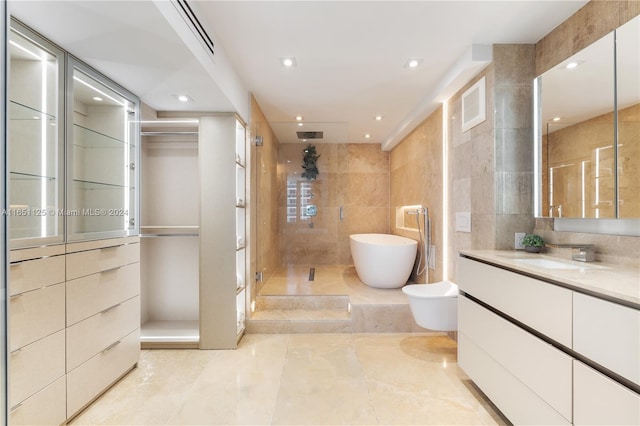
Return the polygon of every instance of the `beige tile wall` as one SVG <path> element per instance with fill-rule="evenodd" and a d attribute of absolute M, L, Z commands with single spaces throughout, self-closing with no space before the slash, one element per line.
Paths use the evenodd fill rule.
<path fill-rule="evenodd" d="M 429 271 L 429 282 L 436 282 L 442 280 L 443 272 L 441 259 L 443 254 L 442 209 L 443 174 L 442 167 L 442 120 L 443 108 L 440 107 L 415 129 L 398 145 L 390 152 L 390 213 L 391 233 L 419 240 L 418 232 L 396 227 L 396 208 L 405 205 L 421 205 L 428 208 L 431 222 L 432 245 L 436 247 L 435 257 L 437 269 Z M 424 283 L 426 279 L 425 272 L 416 277 L 415 270 L 412 279 L 416 282 Z M 417 229 L 414 215 L 407 218 L 409 227 Z"/>
<path fill-rule="evenodd" d="M 252 139 L 260 135 L 263 139 L 263 145 L 258 147 L 251 143 L 252 157 L 252 168 L 253 172 L 251 184 L 252 194 L 251 200 L 255 200 L 252 218 L 254 221 L 251 234 L 252 247 L 256 247 L 253 262 L 256 270 L 251 273 L 263 271 L 263 284 L 271 276 L 280 264 L 278 245 L 279 245 L 278 214 L 279 191 L 278 186 L 278 157 L 279 143 L 256 100 L 252 96 L 251 103 L 251 122 L 249 128 Z"/>
<path fill-rule="evenodd" d="M 280 170 L 279 197 L 280 263 L 284 265 L 299 264 L 352 264 L 349 246 L 349 235 L 353 233 L 389 233 L 389 156 L 387 152 L 382 152 L 379 144 L 328 144 L 316 143 L 316 149 L 320 157 L 318 161 L 319 174 L 315 181 L 309 181 L 301 177 L 304 144 L 280 144 L 278 166 Z M 298 195 L 302 186 L 308 185 L 314 195 L 310 202 L 317 206 L 318 215 L 310 219 L 300 218 L 300 210 L 287 221 L 287 181 L 295 187 Z M 343 220 L 339 219 L 340 205 L 343 209 Z"/>

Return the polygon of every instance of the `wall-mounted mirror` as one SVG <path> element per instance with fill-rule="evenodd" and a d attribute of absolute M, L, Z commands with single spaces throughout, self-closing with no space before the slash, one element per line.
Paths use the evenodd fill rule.
<path fill-rule="evenodd" d="M 537 126 L 540 158 L 538 182 L 540 186 L 536 217 L 588 218 L 640 218 L 640 78 L 640 17 L 637 17 L 561 63 L 538 78 L 536 83 L 538 107 Z"/>

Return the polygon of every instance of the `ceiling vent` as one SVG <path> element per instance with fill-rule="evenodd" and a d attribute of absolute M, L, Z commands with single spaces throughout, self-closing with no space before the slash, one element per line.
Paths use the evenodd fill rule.
<path fill-rule="evenodd" d="M 214 44 L 212 40 L 191 8 L 188 4 L 186 0 L 177 0 L 177 4 L 179 5 L 182 10 L 183 14 L 189 22 L 193 31 L 200 39 L 206 49 L 214 56 Z"/>
<path fill-rule="evenodd" d="M 298 139 L 308 139 L 306 140 L 313 139 L 323 139 L 323 131 L 299 131 L 295 133 L 297 133 Z"/>

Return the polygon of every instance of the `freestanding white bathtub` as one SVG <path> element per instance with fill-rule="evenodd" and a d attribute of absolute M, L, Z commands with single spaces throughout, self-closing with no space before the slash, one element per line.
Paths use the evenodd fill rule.
<path fill-rule="evenodd" d="M 378 288 L 400 288 L 406 283 L 410 276 L 414 265 L 417 251 L 417 241 L 399 236 L 387 234 L 351 234 L 350 239 L 350 249 L 358 276 L 367 286 Z"/>

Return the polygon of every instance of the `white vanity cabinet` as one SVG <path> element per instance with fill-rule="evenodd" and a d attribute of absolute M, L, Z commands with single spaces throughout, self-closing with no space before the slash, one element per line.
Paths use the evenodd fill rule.
<path fill-rule="evenodd" d="M 471 258 L 463 256 L 459 260 L 458 282 L 461 293 L 459 300 L 459 330 L 458 361 L 460 366 L 514 424 L 640 424 L 640 394 L 636 391 L 640 365 L 640 310 L 594 296 Z"/>

